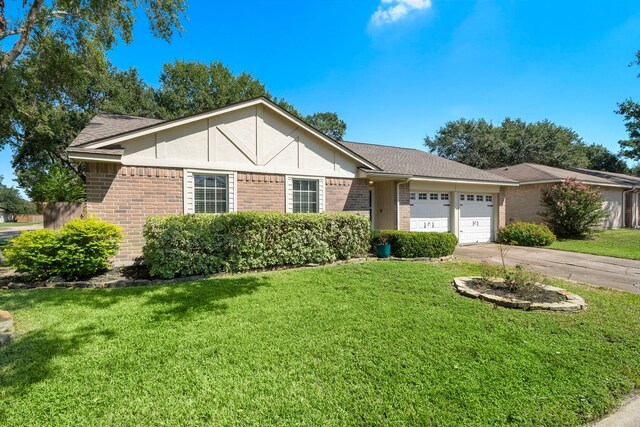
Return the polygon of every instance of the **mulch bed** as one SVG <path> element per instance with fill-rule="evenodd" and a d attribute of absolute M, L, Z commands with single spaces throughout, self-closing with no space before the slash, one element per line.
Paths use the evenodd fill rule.
<path fill-rule="evenodd" d="M 494 295 L 506 298 L 525 300 L 538 303 L 554 303 L 567 301 L 567 297 L 554 291 L 551 291 L 532 284 L 527 286 L 511 289 L 501 282 L 490 282 L 480 279 L 476 279 L 467 284 L 470 288 L 482 293 Z"/>

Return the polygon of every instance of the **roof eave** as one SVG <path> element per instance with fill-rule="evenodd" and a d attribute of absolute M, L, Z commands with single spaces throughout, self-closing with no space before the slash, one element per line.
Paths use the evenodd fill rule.
<path fill-rule="evenodd" d="M 408 179 L 412 181 L 427 181 L 434 182 L 457 183 L 487 185 L 510 186 L 514 187 L 519 186 L 519 183 L 514 181 L 499 181 L 477 180 L 458 178 L 452 178 L 432 177 L 390 173 L 370 171 L 363 171 L 367 177 L 375 178 L 377 177 L 401 179 Z"/>

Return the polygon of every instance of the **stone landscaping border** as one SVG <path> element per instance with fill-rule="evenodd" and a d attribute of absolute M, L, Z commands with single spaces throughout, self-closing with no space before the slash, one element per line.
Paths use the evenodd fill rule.
<path fill-rule="evenodd" d="M 14 337 L 15 332 L 14 323 L 13 319 L 9 312 L 0 310 L 0 346 L 5 344 Z"/>
<path fill-rule="evenodd" d="M 567 300 L 562 302 L 546 303 L 539 303 L 513 298 L 503 297 L 486 293 L 480 292 L 468 286 L 472 281 L 481 278 L 480 277 L 458 277 L 453 279 L 453 285 L 457 292 L 467 297 L 479 299 L 505 307 L 526 310 L 542 310 L 572 312 L 578 311 L 586 309 L 586 303 L 583 298 L 564 289 L 548 285 L 537 283 L 535 285 L 545 290 L 555 292 L 567 298 Z"/>
<path fill-rule="evenodd" d="M 362 257 L 343 260 L 325 264 L 308 264 L 292 266 L 281 266 L 272 268 L 246 271 L 234 273 L 228 273 L 224 272 L 207 275 L 201 275 L 189 276 L 171 279 L 133 279 L 122 277 L 109 280 L 100 280 L 92 279 L 80 281 L 66 281 L 62 279 L 51 279 L 45 282 L 39 283 L 25 283 L 17 281 L 12 281 L 5 285 L 0 285 L 0 289 L 10 290 L 17 289 L 52 288 L 93 288 L 97 289 L 108 288 L 119 288 L 154 285 L 171 284 L 194 281 L 224 276 L 231 276 L 242 274 L 287 270 L 325 266 L 331 266 L 352 263 L 359 263 L 369 261 L 390 261 L 423 262 L 432 263 L 443 262 L 453 260 L 453 256 L 436 258 L 400 258 L 390 257 L 385 259 L 381 259 L 376 257 Z"/>

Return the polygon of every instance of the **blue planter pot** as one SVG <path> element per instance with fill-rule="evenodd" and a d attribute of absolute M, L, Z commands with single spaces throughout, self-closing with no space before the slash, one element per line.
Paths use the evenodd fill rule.
<path fill-rule="evenodd" d="M 388 258 L 390 255 L 391 245 L 389 244 L 377 244 L 376 247 L 376 253 L 379 259 L 380 258 Z"/>

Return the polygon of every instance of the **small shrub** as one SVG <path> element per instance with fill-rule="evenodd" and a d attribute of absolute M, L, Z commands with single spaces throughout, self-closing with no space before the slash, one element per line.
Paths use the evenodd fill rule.
<path fill-rule="evenodd" d="M 3 252 L 7 263 L 23 271 L 30 272 L 37 279 L 44 279 L 54 276 L 60 276 L 66 279 L 74 279 L 88 277 L 108 268 L 109 264 L 108 259 L 114 256 L 117 252 L 122 235 L 119 227 L 96 219 L 76 219 L 68 223 L 58 231 L 44 230 L 28 231 L 11 240 Z"/>
<path fill-rule="evenodd" d="M 300 265 L 308 263 L 325 263 L 366 253 L 370 238 L 370 225 L 368 220 L 361 216 L 341 213 L 297 214 L 242 212 L 243 213 L 171 215 L 148 218 L 144 228 L 145 245 L 143 249 L 144 258 L 152 276 L 165 278 L 214 273 L 222 271 L 234 272 L 288 265 Z"/>
<path fill-rule="evenodd" d="M 5 262 L 19 270 L 33 273 L 35 278 L 47 278 L 55 275 L 56 259 L 56 255 L 58 251 L 58 244 L 55 232 L 47 229 L 27 231 L 10 240 L 7 245 L 3 250 Z"/>
<path fill-rule="evenodd" d="M 392 256 L 400 258 L 435 258 L 452 255 L 458 242 L 457 238 L 452 233 L 428 232 L 419 232 L 388 230 L 378 231 L 373 233 L 372 244 L 378 244 L 385 238 L 391 245 L 391 252 Z"/>
<path fill-rule="evenodd" d="M 501 228 L 498 233 L 498 238 L 499 242 L 511 245 L 528 246 L 538 247 L 543 246 L 547 246 L 553 243 L 557 239 L 553 233 L 546 225 L 524 222 L 513 222 Z"/>
<path fill-rule="evenodd" d="M 562 238 L 583 238 L 592 232 L 594 228 L 601 226 L 607 215 L 603 208 L 603 200 L 600 192 L 596 189 L 578 182 L 575 178 L 569 178 L 549 189 L 543 190 L 541 202 L 545 209 L 540 213 L 547 221 L 555 235 Z"/>

